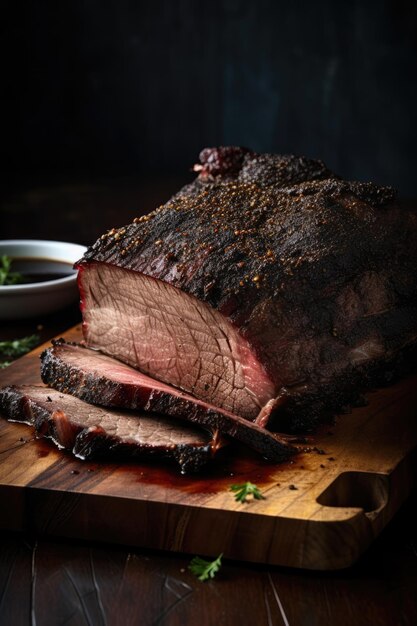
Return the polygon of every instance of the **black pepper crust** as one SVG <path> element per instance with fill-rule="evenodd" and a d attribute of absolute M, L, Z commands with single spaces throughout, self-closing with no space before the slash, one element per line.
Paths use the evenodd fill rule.
<path fill-rule="evenodd" d="M 250 343 L 272 379 L 280 381 L 287 389 L 314 389 L 314 396 L 332 387 L 343 394 L 347 379 L 356 380 L 357 371 L 365 368 L 351 363 L 346 354 L 372 337 L 380 346 L 367 366 L 391 359 L 404 347 L 416 342 L 417 278 L 417 215 L 396 206 L 394 189 L 367 183 L 346 181 L 336 176 L 321 162 L 300 157 L 257 154 L 242 148 L 208 148 L 202 152 L 198 178 L 153 212 L 120 229 L 113 229 L 104 235 L 88 250 L 81 263 L 105 262 L 163 280 L 209 304 L 228 317 Z M 381 304 L 372 306 L 372 292 Z"/>
<path fill-rule="evenodd" d="M 232 317 L 238 315 L 249 296 L 251 310 L 267 294 L 279 295 L 288 292 L 292 301 L 304 303 L 306 297 L 315 298 L 324 278 L 328 281 L 346 281 L 346 270 L 353 276 L 357 275 L 363 261 L 375 268 L 380 267 L 382 249 L 386 251 L 387 235 L 406 215 L 391 215 L 388 221 L 381 206 L 394 199 L 393 189 L 365 183 L 343 181 L 331 174 L 320 161 L 249 153 L 236 177 L 201 176 L 152 213 L 137 219 L 130 225 L 107 232 L 87 252 L 81 262 L 107 262 L 161 279 L 203 300 Z M 302 293 L 293 294 L 294 281 L 306 283 Z"/>

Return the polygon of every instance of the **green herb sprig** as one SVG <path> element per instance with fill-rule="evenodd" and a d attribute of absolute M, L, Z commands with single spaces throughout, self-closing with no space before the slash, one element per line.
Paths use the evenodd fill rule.
<path fill-rule="evenodd" d="M 230 486 L 230 490 L 235 493 L 235 500 L 239 502 L 244 503 L 248 501 L 247 498 L 251 495 L 255 499 L 259 500 L 262 499 L 267 499 L 262 494 L 257 486 L 248 481 L 242 484 L 235 484 Z"/>
<path fill-rule="evenodd" d="M 0 286 L 8 286 L 23 282 L 23 277 L 20 273 L 11 271 L 11 266 L 12 260 L 8 255 L 4 255 L 0 257 Z"/>
<path fill-rule="evenodd" d="M 213 579 L 218 572 L 222 564 L 221 561 L 223 554 L 222 552 L 214 561 L 208 561 L 201 558 L 197 556 L 193 558 L 189 566 L 190 571 L 201 581 L 205 581 L 211 579 Z"/>
<path fill-rule="evenodd" d="M 39 343 L 40 339 L 39 335 L 34 334 L 34 335 L 24 337 L 20 339 L 16 339 L 11 341 L 0 341 L 0 354 L 8 357 L 12 357 L 16 358 L 25 354 L 35 347 Z"/>

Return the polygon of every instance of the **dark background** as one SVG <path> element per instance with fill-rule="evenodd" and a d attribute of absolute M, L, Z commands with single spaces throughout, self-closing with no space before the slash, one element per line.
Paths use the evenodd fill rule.
<path fill-rule="evenodd" d="M 332 169 L 346 177 L 394 185 L 404 197 L 417 196 L 416 118 L 417 106 L 417 3 L 398 0 L 291 2 L 265 0 L 181 0 L 117 1 L 75 0 L 67 1 L 2 2 L 1 19 L 2 99 L 1 143 L 4 160 L 3 186 L 17 190 L 58 180 L 107 180 L 123 176 L 150 179 L 179 176 L 185 179 L 202 146 L 239 143 L 260 151 L 303 154 L 323 159 Z"/>

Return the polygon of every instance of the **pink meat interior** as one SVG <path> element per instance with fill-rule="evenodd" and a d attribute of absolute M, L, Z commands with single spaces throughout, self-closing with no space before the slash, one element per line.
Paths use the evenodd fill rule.
<path fill-rule="evenodd" d="M 274 387 L 248 343 L 224 316 L 206 304 L 168 284 L 139 273 L 123 269 L 104 263 L 93 263 L 80 267 L 79 282 L 82 300 L 83 324 L 84 335 L 87 343 L 159 380 L 184 390 L 211 404 L 250 419 L 255 418 L 266 402 L 274 396 Z"/>

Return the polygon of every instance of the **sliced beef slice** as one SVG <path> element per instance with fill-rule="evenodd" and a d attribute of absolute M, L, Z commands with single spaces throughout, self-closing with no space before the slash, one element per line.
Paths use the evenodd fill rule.
<path fill-rule="evenodd" d="M 111 407 L 118 407 L 141 410 L 153 413 L 162 414 L 199 424 L 214 431 L 219 431 L 236 439 L 256 450 L 270 461 L 279 462 L 288 458 L 297 451 L 291 444 L 291 438 L 272 433 L 252 422 L 226 411 L 217 408 L 152 378 L 123 363 L 94 350 L 75 344 L 70 344 L 60 340 L 41 354 L 41 375 L 44 382 L 56 389 L 76 396 L 90 403 Z"/>
<path fill-rule="evenodd" d="M 278 427 L 310 428 L 330 407 L 333 412 L 351 400 L 362 386 L 376 383 L 375 375 L 401 356 L 404 350 L 417 344 L 417 215 L 396 205 L 393 189 L 340 179 L 319 162 L 291 156 L 262 155 L 234 147 L 203 150 L 198 178 L 155 211 L 122 228 L 109 231 L 88 250 L 78 266 L 85 342 L 135 367 L 149 375 L 184 390 L 209 403 L 253 420 L 269 400 L 285 395 L 288 404 L 277 411 Z"/>
<path fill-rule="evenodd" d="M 142 413 L 135 414 L 127 411 L 106 410 L 89 404 L 75 397 L 45 387 L 31 386 L 13 386 L 0 389 L 0 409 L 10 421 L 22 422 L 34 426 L 37 435 L 52 439 L 57 446 L 72 452 L 79 459 L 122 459 L 147 458 L 151 457 L 174 460 L 179 464 L 182 473 L 199 470 L 214 454 L 218 446 L 217 437 L 196 427 L 155 415 L 151 417 Z"/>

